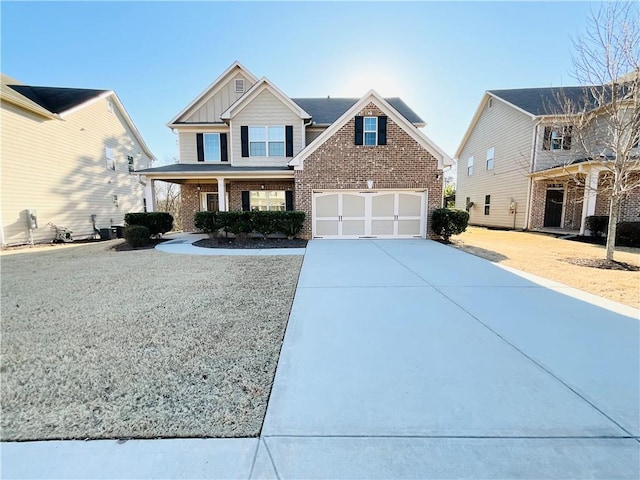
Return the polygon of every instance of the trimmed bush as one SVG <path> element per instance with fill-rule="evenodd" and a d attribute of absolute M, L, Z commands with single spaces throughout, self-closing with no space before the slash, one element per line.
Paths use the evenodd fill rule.
<path fill-rule="evenodd" d="M 163 212 L 146 212 L 142 213 L 127 213 L 124 218 L 126 224 L 130 226 L 135 225 L 140 225 L 145 226 L 148 228 L 151 235 L 160 235 L 172 230 L 173 226 L 173 218 L 169 213 Z"/>
<path fill-rule="evenodd" d="M 432 230 L 437 234 L 441 236 L 445 241 L 449 241 L 450 236 L 459 234 L 465 231 L 468 225 L 469 213 L 465 211 L 445 208 L 439 208 L 434 211 L 432 215 Z"/>
<path fill-rule="evenodd" d="M 301 211 L 286 211 L 284 212 L 278 212 L 277 227 L 277 232 L 284 234 L 290 239 L 294 238 L 301 232 L 305 219 L 305 212 Z"/>
<path fill-rule="evenodd" d="M 621 222 L 617 224 L 616 237 L 616 245 L 623 246 L 640 248 L 640 222 Z"/>
<path fill-rule="evenodd" d="M 608 216 L 587 216 L 585 220 L 585 224 L 587 229 L 589 230 L 592 237 L 599 238 L 607 233 L 609 218 Z"/>
<path fill-rule="evenodd" d="M 128 225 L 124 230 L 124 237 L 129 244 L 135 248 L 145 246 L 149 244 L 150 240 L 150 231 L 148 227 L 141 225 Z"/>
<path fill-rule="evenodd" d="M 305 213 L 300 211 L 231 211 L 229 212 L 196 212 L 194 219 L 195 226 L 204 232 L 211 234 L 223 229 L 227 233 L 232 233 L 242 241 L 252 232 L 260 233 L 264 237 L 276 233 L 284 234 L 291 239 L 298 235 L 302 229 L 305 218 Z"/>

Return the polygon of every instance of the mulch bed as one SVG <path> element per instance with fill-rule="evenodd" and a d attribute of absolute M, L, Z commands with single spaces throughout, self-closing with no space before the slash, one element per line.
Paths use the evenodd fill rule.
<path fill-rule="evenodd" d="M 258 249 L 281 248 L 305 248 L 307 244 L 307 240 L 301 239 L 273 238 L 261 239 L 263 238 L 252 238 L 245 241 L 237 242 L 236 239 L 225 238 L 219 239 L 204 239 L 194 242 L 193 245 L 206 248 L 220 248 L 243 249 Z"/>
<path fill-rule="evenodd" d="M 576 265 L 594 268 L 613 270 L 630 271 L 635 272 L 640 271 L 640 267 L 628 263 L 615 261 L 611 261 L 604 259 L 582 258 L 566 258 L 562 261 Z"/>
<path fill-rule="evenodd" d="M 127 251 L 142 250 L 153 249 L 159 244 L 170 239 L 161 238 L 159 239 L 151 239 L 149 245 L 133 248 L 128 242 L 124 241 L 113 246 L 111 249 L 118 252 Z"/>

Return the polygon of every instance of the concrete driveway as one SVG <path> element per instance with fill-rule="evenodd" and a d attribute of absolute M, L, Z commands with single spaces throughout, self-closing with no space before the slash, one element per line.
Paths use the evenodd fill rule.
<path fill-rule="evenodd" d="M 308 246 L 268 408 L 253 477 L 273 476 L 288 478 L 638 478 L 640 471 L 640 345 L 640 322 L 634 318 L 589 304 L 515 275 L 487 261 L 432 241 L 313 241 Z"/>

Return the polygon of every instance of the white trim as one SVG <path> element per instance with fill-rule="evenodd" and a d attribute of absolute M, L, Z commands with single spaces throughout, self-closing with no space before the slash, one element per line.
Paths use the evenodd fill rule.
<path fill-rule="evenodd" d="M 304 160 L 310 155 L 360 111 L 369 103 L 372 102 L 395 123 L 414 139 L 420 145 L 437 159 L 438 163 L 438 169 L 442 170 L 445 166 L 453 164 L 451 158 L 422 132 L 405 118 L 382 97 L 375 90 L 371 90 L 366 94 L 325 130 L 305 148 L 289 162 L 289 166 L 294 166 L 295 170 L 304 170 Z"/>
<path fill-rule="evenodd" d="M 233 61 L 235 62 L 229 67 L 205 89 L 200 94 L 182 110 L 169 122 L 168 121 L 167 126 L 172 127 L 174 123 L 190 110 L 193 107 L 206 97 L 207 100 L 221 89 L 226 83 L 221 82 L 236 68 L 240 70 L 253 82 L 257 82 L 257 78 L 241 64 L 237 61 Z"/>
<path fill-rule="evenodd" d="M 294 113 L 303 119 L 308 119 L 312 117 L 294 102 L 276 86 L 270 81 L 266 77 L 262 77 L 237 101 L 230 106 L 230 107 L 219 116 L 223 120 L 232 120 L 234 116 L 241 111 L 264 90 L 268 90 Z"/>
<path fill-rule="evenodd" d="M 372 146 L 370 147 L 378 146 L 378 117 L 374 116 L 363 116 L 363 146 Z M 371 130 L 367 131 L 365 126 L 366 124 L 366 119 L 374 119 L 375 121 L 375 127 L 373 131 L 375 135 L 375 140 L 373 144 L 367 144 L 366 141 L 366 133 L 372 133 Z"/>
<path fill-rule="evenodd" d="M 221 143 L 220 132 L 202 132 L 203 138 L 202 144 L 203 150 L 203 163 L 218 163 L 222 162 L 221 155 Z M 208 160 L 206 157 L 206 135 L 218 135 L 218 160 Z"/>

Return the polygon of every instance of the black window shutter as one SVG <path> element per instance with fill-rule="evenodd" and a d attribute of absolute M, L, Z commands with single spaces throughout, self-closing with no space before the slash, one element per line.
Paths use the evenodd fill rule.
<path fill-rule="evenodd" d="M 248 191 L 243 191 L 241 192 L 242 200 L 242 211 L 249 211 L 250 209 L 250 192 Z"/>
<path fill-rule="evenodd" d="M 220 145 L 221 161 L 226 162 L 228 161 L 228 153 L 227 138 L 227 134 L 225 133 L 221 133 L 220 136 Z"/>
<path fill-rule="evenodd" d="M 197 151 L 197 161 L 201 162 L 204 161 L 204 153 L 203 138 L 203 134 L 201 133 L 197 133 L 196 135 Z"/>
<path fill-rule="evenodd" d="M 286 211 L 291 211 L 294 209 L 293 204 L 293 191 L 285 191 L 285 199 Z"/>
<path fill-rule="evenodd" d="M 387 145 L 387 116 L 378 116 L 378 145 Z"/>
<path fill-rule="evenodd" d="M 551 139 L 552 131 L 551 127 L 547 126 L 544 130 L 543 149 L 544 150 L 550 150 Z"/>
<path fill-rule="evenodd" d="M 285 126 L 286 149 L 286 157 L 293 157 L 293 126 Z"/>
<path fill-rule="evenodd" d="M 563 139 L 563 149 L 566 150 L 570 150 L 571 148 L 572 134 L 572 126 L 566 126 L 565 128 L 564 126 Z"/>
<path fill-rule="evenodd" d="M 355 119 L 355 145 L 363 145 L 363 117 L 361 116 L 356 116 Z"/>
<path fill-rule="evenodd" d="M 248 126 L 241 126 L 241 156 L 244 157 L 249 157 L 249 152 L 248 131 Z"/>

